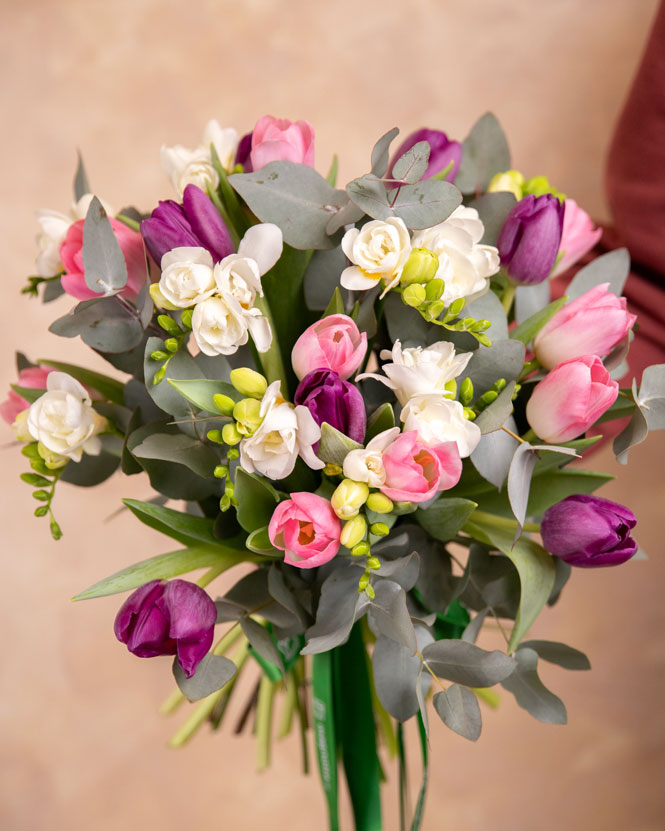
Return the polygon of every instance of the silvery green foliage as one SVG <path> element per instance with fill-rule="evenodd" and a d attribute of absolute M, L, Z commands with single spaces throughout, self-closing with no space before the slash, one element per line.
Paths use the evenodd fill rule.
<path fill-rule="evenodd" d="M 518 705 L 529 712 L 533 717 L 542 722 L 557 724 L 565 724 L 567 720 L 566 709 L 562 701 L 543 684 L 537 673 L 538 654 L 533 648 L 523 647 L 516 651 L 515 656 L 517 666 L 513 674 L 501 682 L 502 686 L 514 695 Z"/>
<path fill-rule="evenodd" d="M 87 194 L 92 192 L 91 191 L 89 183 L 82 156 L 79 150 L 77 154 L 78 162 L 77 167 L 73 183 L 73 187 L 75 199 L 77 201 Z"/>
<path fill-rule="evenodd" d="M 107 216 L 106 212 L 99 199 L 95 195 L 91 202 L 84 222 L 82 254 L 86 286 L 92 291 L 106 295 L 115 294 L 127 284 L 128 274 L 124 256 Z"/>
<path fill-rule="evenodd" d="M 622 295 L 623 288 L 630 271 L 630 257 L 627 249 L 621 248 L 602 255 L 595 259 L 577 273 L 567 288 L 566 293 L 570 300 L 574 300 L 595 286 L 604 283 L 609 283 L 609 289 L 618 296 Z"/>
<path fill-rule="evenodd" d="M 632 394 L 635 405 L 631 419 L 627 426 L 614 440 L 613 448 L 619 462 L 623 464 L 627 463 L 630 448 L 644 441 L 650 429 L 657 430 L 665 428 L 665 364 L 657 364 L 646 368 L 643 373 L 640 387 L 638 392 L 636 378 L 632 384 Z"/>
<path fill-rule="evenodd" d="M 195 673 L 191 678 L 187 678 L 176 658 L 173 664 L 173 674 L 180 690 L 191 701 L 196 701 L 204 698 L 222 688 L 232 679 L 236 672 L 236 666 L 229 658 L 208 653 L 199 664 Z"/>
<path fill-rule="evenodd" d="M 510 153 L 506 139 L 497 119 L 493 114 L 488 112 L 481 117 L 472 128 L 469 134 L 464 140 L 462 160 L 455 181 L 456 186 L 465 194 L 483 192 L 495 174 L 508 170 L 511 166 Z"/>
<path fill-rule="evenodd" d="M 434 708 L 444 723 L 452 730 L 467 739 L 475 741 L 480 737 L 482 726 L 482 719 L 477 699 L 472 690 L 454 683 L 444 692 L 435 693 L 433 700 Z"/>
<path fill-rule="evenodd" d="M 396 160 L 392 172 L 392 178 L 396 180 L 400 180 L 408 184 L 414 184 L 419 181 L 427 170 L 430 153 L 430 144 L 426 141 L 421 141 L 412 146 L 409 150 Z"/>

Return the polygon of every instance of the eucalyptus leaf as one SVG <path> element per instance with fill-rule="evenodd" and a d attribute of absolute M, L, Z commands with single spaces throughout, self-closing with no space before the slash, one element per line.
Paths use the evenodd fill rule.
<path fill-rule="evenodd" d="M 494 340 L 491 347 L 481 347 L 474 353 L 462 375 L 471 378 L 476 395 L 482 394 L 491 388 L 498 378 L 503 378 L 507 381 L 516 380 L 519 376 L 524 366 L 525 346 L 520 342 L 512 339 Z"/>
<path fill-rule="evenodd" d="M 78 202 L 81 198 L 90 193 L 91 191 L 83 160 L 81 152 L 77 150 L 77 167 L 73 183 L 73 188 L 75 200 Z"/>
<path fill-rule="evenodd" d="M 128 277 L 127 267 L 124 256 L 102 203 L 95 195 L 91 201 L 84 223 L 82 255 L 85 281 L 88 288 L 95 293 L 108 294 L 116 293 L 126 285 Z"/>
<path fill-rule="evenodd" d="M 386 579 L 376 580 L 374 585 L 375 596 L 369 600 L 370 614 L 370 620 L 378 632 L 403 646 L 409 650 L 410 654 L 415 654 L 417 646 L 415 631 L 406 604 L 406 595 L 404 589 L 396 582 Z"/>
<path fill-rule="evenodd" d="M 371 173 L 378 178 L 385 176 L 388 168 L 390 155 L 390 145 L 399 133 L 399 129 L 394 127 L 383 135 L 376 143 L 372 149 L 371 158 Z"/>
<path fill-rule="evenodd" d="M 649 365 L 643 373 L 637 402 L 644 411 L 649 430 L 665 429 L 665 364 Z"/>
<path fill-rule="evenodd" d="M 516 449 L 519 443 L 513 436 L 500 428 L 483 434 L 479 443 L 469 458 L 477 471 L 500 492 L 504 484 Z M 493 409 L 498 403 L 500 407 L 504 403 L 499 401 L 505 391 L 480 415 L 485 417 L 480 425 L 483 432 L 483 426 L 494 414 Z M 513 418 L 509 416 L 504 422 L 505 426 L 515 434 L 518 428 Z M 497 418 L 497 422 L 502 418 L 502 414 Z"/>
<path fill-rule="evenodd" d="M 251 645 L 262 658 L 278 667 L 283 675 L 283 666 L 280 654 L 272 639 L 264 626 L 249 617 L 246 616 L 240 619 L 240 625 L 243 632 Z"/>
<path fill-rule="evenodd" d="M 463 317 L 471 317 L 477 320 L 489 320 L 491 324 L 487 334 L 492 342 L 507 339 L 509 336 L 506 314 L 501 303 L 494 291 L 489 290 L 469 304 L 464 310 L 462 314 Z"/>
<path fill-rule="evenodd" d="M 186 381 L 200 378 L 204 374 L 187 350 L 181 350 L 174 354 L 169 361 L 164 378 L 158 385 L 153 383 L 155 374 L 163 365 L 158 361 L 153 360 L 150 356 L 153 351 L 163 349 L 163 342 L 160 338 L 150 337 L 146 344 L 144 363 L 145 385 L 148 392 L 156 405 L 162 410 L 178 419 L 192 419 L 192 407 L 174 387 L 169 383 L 169 379 L 180 381 Z"/>
<path fill-rule="evenodd" d="M 519 326 L 532 316 L 536 314 L 550 303 L 551 295 L 551 287 L 549 279 L 535 285 L 524 285 L 516 287 L 514 306 L 515 321 Z"/>
<path fill-rule="evenodd" d="M 388 577 L 407 591 L 412 589 L 419 577 L 420 563 L 420 556 L 418 552 L 414 550 L 410 554 L 392 559 L 385 558 L 386 551 L 386 547 L 379 544 L 375 545 L 373 551 L 381 560 L 381 566 L 375 573 L 380 577 L 384 578 Z"/>
<path fill-rule="evenodd" d="M 479 414 L 475 421 L 484 436 L 500 431 L 509 438 L 511 438 L 501 429 L 510 418 L 513 411 L 513 396 L 516 385 L 516 380 L 511 380 L 499 394 L 497 398 Z"/>
<path fill-rule="evenodd" d="M 172 378 L 165 378 L 166 382 L 172 386 L 179 394 L 198 409 L 214 414 L 219 413 L 214 403 L 214 395 L 220 394 L 232 398 L 235 402 L 240 401 L 242 397 L 231 384 L 222 381 L 199 378 L 192 380 L 179 380 Z"/>
<path fill-rule="evenodd" d="M 505 136 L 495 116 L 488 112 L 477 121 L 464 141 L 461 163 L 455 181 L 456 186 L 464 193 L 485 192 L 492 177 L 511 168 L 510 153 Z"/>
<path fill-rule="evenodd" d="M 93 487 L 107 480 L 117 469 L 120 463 L 119 457 L 110 453 L 104 452 L 95 457 L 84 453 L 80 461 L 67 464 L 60 477 L 60 481 L 81 487 Z"/>
<path fill-rule="evenodd" d="M 562 297 L 552 302 L 526 319 L 510 333 L 510 337 L 520 341 L 526 345 L 532 341 L 535 336 L 552 317 L 564 306 L 567 301 L 568 297 Z"/>
<path fill-rule="evenodd" d="M 96 350 L 105 353 L 121 353 L 128 352 L 140 343 L 143 337 L 143 330 L 139 321 L 133 316 L 113 297 L 85 300 L 68 313 L 51 324 L 49 331 L 59 336 L 70 338 L 80 336 L 87 345 Z"/>
<path fill-rule="evenodd" d="M 453 684 L 444 692 L 439 692 L 434 695 L 433 702 L 435 710 L 446 726 L 458 734 L 471 741 L 475 741 L 480 737 L 482 726 L 482 717 L 476 696 L 470 690 L 463 686 Z"/>
<path fill-rule="evenodd" d="M 531 640 L 522 642 L 520 649 L 531 649 L 535 651 L 541 659 L 570 670 L 591 670 L 591 665 L 587 656 L 582 652 L 574 648 L 560 642 L 541 640 Z"/>
<path fill-rule="evenodd" d="M 531 648 L 521 648 L 514 654 L 518 664 L 515 672 L 508 678 L 502 681 L 502 686 L 514 695 L 518 705 L 529 712 L 533 717 L 542 722 L 556 724 L 565 724 L 567 720 L 566 710 L 562 701 L 544 686 L 537 673 L 538 654 Z"/>
<path fill-rule="evenodd" d="M 440 496 L 427 510 L 419 509 L 415 512 L 415 517 L 421 526 L 434 538 L 444 542 L 453 539 L 473 513 L 477 507 L 476 503 L 468 499 Z"/>
<path fill-rule="evenodd" d="M 627 248 L 621 248 L 609 252 L 594 259 L 577 273 L 567 288 L 566 293 L 571 301 L 576 299 L 598 284 L 609 283 L 609 290 L 618 296 L 622 294 L 625 283 L 630 271 L 630 256 Z"/>
<path fill-rule="evenodd" d="M 467 642 L 475 643 L 482 628 L 484 622 L 490 610 L 490 609 L 486 607 L 478 612 L 467 626 L 462 634 L 461 639 Z"/>
<path fill-rule="evenodd" d="M 431 149 L 428 141 L 420 141 L 415 144 L 394 162 L 391 178 L 401 180 L 408 184 L 414 184 L 420 180 L 427 171 Z"/>
<path fill-rule="evenodd" d="M 465 686 L 478 687 L 488 687 L 504 680 L 515 671 L 516 663 L 512 658 L 500 651 L 487 651 L 467 642 L 454 639 L 438 640 L 421 651 L 426 664 L 437 676 Z"/>
<path fill-rule="evenodd" d="M 477 210 L 484 227 L 484 233 L 479 244 L 496 246 L 499 234 L 508 215 L 516 203 L 515 195 L 508 192 L 486 193 L 469 203 L 469 207 Z"/>
<path fill-rule="evenodd" d="M 273 222 L 281 228 L 285 242 L 294 248 L 303 250 L 333 248 L 334 244 L 327 234 L 326 227 L 334 214 L 342 208 L 347 200 L 344 191 L 336 190 L 310 166 L 286 161 L 269 162 L 259 170 L 251 173 L 231 175 L 227 180 L 245 201 L 256 216 L 263 222 Z"/>
<path fill-rule="evenodd" d="M 317 454 L 320 459 L 326 463 L 342 465 L 347 454 L 352 450 L 362 448 L 362 446 L 331 426 L 325 421 L 321 426 L 321 438 Z"/>
<path fill-rule="evenodd" d="M 361 570 L 351 562 L 335 569 L 323 582 L 314 625 L 307 630 L 306 635 L 307 642 L 300 654 L 316 654 L 329 651 L 347 640 L 356 617 L 356 609 L 360 604 L 357 589 Z"/>
<path fill-rule="evenodd" d="M 576 450 L 570 447 L 551 445 L 531 445 L 524 441 L 517 449 L 513 457 L 508 476 L 507 492 L 513 513 L 520 527 L 525 523 L 532 477 L 538 458 L 539 451 L 553 452 L 574 457 L 578 456 Z"/>
<path fill-rule="evenodd" d="M 208 654 L 199 663 L 194 674 L 191 678 L 187 678 L 176 657 L 173 664 L 173 674 L 180 690 L 190 701 L 196 701 L 205 698 L 225 686 L 234 676 L 237 670 L 236 665 L 227 657 Z"/>
<path fill-rule="evenodd" d="M 420 687 L 423 698 L 427 695 L 431 682 L 430 673 L 422 673 L 422 661 L 418 656 L 412 655 L 409 649 L 382 635 L 377 639 L 372 656 L 373 677 L 377 695 L 382 705 L 393 717 L 402 722 L 406 721 L 418 712 L 419 704 L 416 686 Z M 415 630 L 419 651 L 433 641 L 432 634 L 424 627 L 419 625 Z"/>
<path fill-rule="evenodd" d="M 50 279 L 44 283 L 42 298 L 42 303 L 49 303 L 61 297 L 65 292 L 60 279 Z"/>
<path fill-rule="evenodd" d="M 364 214 L 363 210 L 347 198 L 347 201 L 336 213 L 332 215 L 326 226 L 326 233 L 331 236 L 337 233 L 341 228 L 347 225 L 353 225 L 361 219 Z"/>
<path fill-rule="evenodd" d="M 393 215 L 402 219 L 409 229 L 418 230 L 431 227 L 447 219 L 450 215 L 461 203 L 461 195 L 455 186 L 448 182 L 432 179 L 428 179 L 413 185 L 402 186 L 393 202 Z"/>
<path fill-rule="evenodd" d="M 318 311 L 325 308 L 331 296 L 338 287 L 341 274 L 348 264 L 346 257 L 340 246 L 331 249 L 315 251 L 305 272 L 304 283 L 305 300 L 309 309 Z"/>
<path fill-rule="evenodd" d="M 383 182 L 371 174 L 367 174 L 354 180 L 347 185 L 346 192 L 350 200 L 362 211 L 374 219 L 385 220 L 395 215 L 389 203 L 387 191 Z"/>
<path fill-rule="evenodd" d="M 153 459 L 183 465 L 202 478 L 211 478 L 214 469 L 219 461 L 219 457 L 212 448 L 203 444 L 199 439 L 188 436 L 182 433 L 153 433 L 131 448 L 131 452 L 137 459 Z"/>
<path fill-rule="evenodd" d="M 268 572 L 268 589 L 271 596 L 282 606 L 290 611 L 300 622 L 304 626 L 310 625 L 311 621 L 309 614 L 297 597 L 296 593 L 286 579 L 282 569 L 290 567 L 274 563 L 270 568 Z"/>

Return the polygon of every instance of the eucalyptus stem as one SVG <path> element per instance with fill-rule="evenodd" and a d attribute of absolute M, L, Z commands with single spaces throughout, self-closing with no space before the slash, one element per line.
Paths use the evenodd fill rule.
<path fill-rule="evenodd" d="M 271 744 L 271 728 L 275 689 L 275 685 L 267 675 L 263 674 L 260 683 L 257 706 L 256 725 L 257 755 L 257 771 L 262 772 L 270 766 Z"/>

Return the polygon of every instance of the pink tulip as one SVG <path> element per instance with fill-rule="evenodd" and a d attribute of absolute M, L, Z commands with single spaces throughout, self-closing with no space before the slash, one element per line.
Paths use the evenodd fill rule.
<path fill-rule="evenodd" d="M 433 447 L 428 447 L 421 442 L 416 431 L 408 431 L 398 436 L 383 452 L 382 461 L 386 476 L 385 484 L 379 489 L 393 501 L 417 503 L 427 501 L 439 491 L 452 488 L 459 480 L 463 468 L 456 442 L 446 442 Z"/>
<path fill-rule="evenodd" d="M 269 115 L 264 115 L 257 123 L 252 134 L 250 158 L 252 167 L 255 172 L 270 162 L 277 161 L 287 161 L 314 166 L 314 130 L 309 122 L 301 120 L 294 123 L 286 119 L 277 119 Z"/>
<path fill-rule="evenodd" d="M 537 358 L 543 366 L 550 369 L 560 363 L 585 355 L 605 356 L 626 336 L 636 320 L 636 316 L 628 312 L 626 299 L 608 291 L 609 283 L 605 283 L 596 286 L 562 308 L 547 322 L 534 339 L 534 351 Z"/>
<path fill-rule="evenodd" d="M 329 501 L 315 494 L 307 492 L 293 492 L 290 499 L 280 503 L 275 510 L 269 524 L 269 537 L 272 545 L 285 552 L 284 562 L 300 568 L 312 568 L 330 561 L 338 552 L 340 545 L 341 523 L 335 514 Z"/>
<path fill-rule="evenodd" d="M 526 407 L 526 416 L 529 424 L 539 437 L 549 443 L 567 442 L 583 434 L 616 400 L 619 388 L 618 383 L 612 379 L 598 356 L 586 355 L 560 364 L 550 371 L 544 379 L 537 384 Z"/>
<path fill-rule="evenodd" d="M 348 315 L 334 314 L 328 316 L 308 327 L 298 339 L 292 351 L 292 364 L 297 377 L 301 380 L 310 372 L 317 369 L 329 369 L 335 371 L 342 380 L 346 380 L 360 367 L 367 349 L 367 334 L 360 332 L 355 322 Z"/>
<path fill-rule="evenodd" d="M 65 292 L 79 300 L 86 300 L 101 296 L 101 292 L 93 292 L 87 285 L 85 281 L 83 261 L 83 233 L 84 219 L 71 224 L 60 249 L 60 256 L 66 272 L 61 279 L 62 286 Z M 125 259 L 129 278 L 122 294 L 132 297 L 137 295 L 146 282 L 146 261 L 141 234 L 134 231 L 115 219 L 110 217 L 110 222 Z"/>
<path fill-rule="evenodd" d="M 602 228 L 594 229 L 592 220 L 586 212 L 578 206 L 574 200 L 566 199 L 564 203 L 564 213 L 562 234 L 558 252 L 562 255 L 551 276 L 556 276 L 563 273 L 596 245 L 602 234 Z"/>
<path fill-rule="evenodd" d="M 11 425 L 15 422 L 17 415 L 30 407 L 30 403 L 16 392 L 10 389 L 7 400 L 0 402 L 0 417 L 6 422 Z M 48 374 L 53 370 L 39 366 L 22 369 L 18 375 L 17 385 L 25 388 L 46 390 L 46 381 Z"/>

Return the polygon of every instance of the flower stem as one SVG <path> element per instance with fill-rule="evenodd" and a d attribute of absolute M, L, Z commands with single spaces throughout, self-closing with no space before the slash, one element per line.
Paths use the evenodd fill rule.
<path fill-rule="evenodd" d="M 255 305 L 268 320 L 272 334 L 272 341 L 269 349 L 265 352 L 259 354 L 259 358 L 263 372 L 270 384 L 278 379 L 281 383 L 281 392 L 283 397 L 287 399 L 289 394 L 287 376 L 279 346 L 273 318 L 268 304 L 266 298 L 257 296 L 255 300 Z"/>
<path fill-rule="evenodd" d="M 513 283 L 508 283 L 505 288 L 502 298 L 501 302 L 504 310 L 507 316 L 508 316 L 511 310 L 513 303 L 515 295 L 516 287 Z"/>
<path fill-rule="evenodd" d="M 256 722 L 257 756 L 257 768 L 259 772 L 267 769 L 270 764 L 271 740 L 271 731 L 273 707 L 275 690 L 275 685 L 265 673 L 261 679 L 258 696 Z"/>

